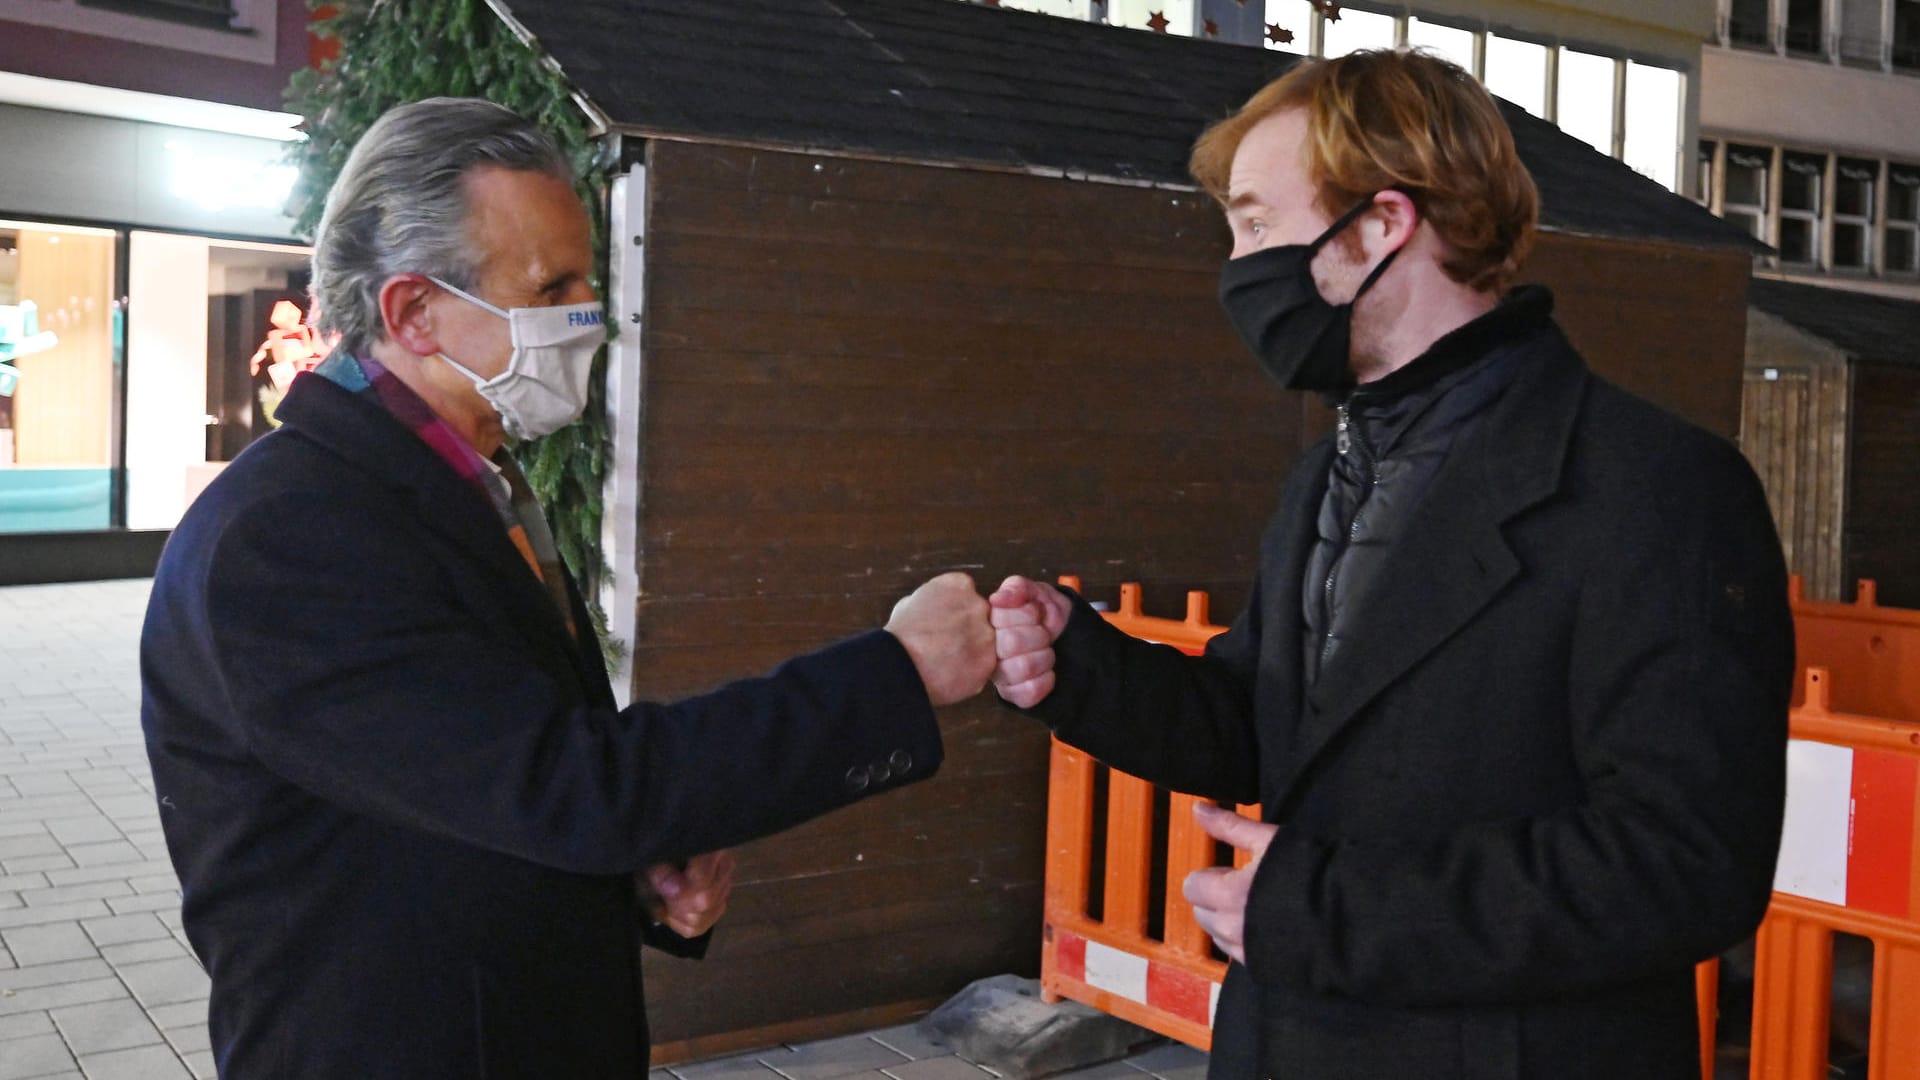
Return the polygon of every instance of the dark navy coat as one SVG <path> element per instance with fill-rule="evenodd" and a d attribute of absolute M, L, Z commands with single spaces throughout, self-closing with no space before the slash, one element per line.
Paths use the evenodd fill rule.
<path fill-rule="evenodd" d="M 1218 1004 L 1212 1077 L 1222 1080 L 1680 1080 L 1699 1077 L 1693 967 L 1753 932 L 1768 902 L 1783 813 L 1787 716 L 1794 657 L 1782 553 L 1759 482 L 1735 447 L 1594 377 L 1557 328 L 1530 341 L 1516 380 L 1452 449 L 1351 613 L 1352 634 L 1309 687 L 1303 676 L 1303 578 L 1333 447 L 1318 444 L 1289 477 L 1263 541 L 1260 576 L 1245 612 L 1201 659 L 1124 637 L 1080 604 L 1057 646 L 1058 687 L 1038 710 L 1063 739 L 1122 769 L 1185 792 L 1260 806 L 1279 829 L 1251 885 L 1243 966 L 1233 964 Z"/>
<path fill-rule="evenodd" d="M 671 705 L 616 707 L 595 645 L 578 646 L 486 499 L 385 411 L 320 377 L 299 377 L 279 410 L 285 426 L 244 452 L 194 504 L 165 547 L 142 637 L 143 719 L 166 838 L 182 884 L 184 930 L 213 979 L 208 1024 L 223 1080 L 644 1077 L 649 1059 L 638 953 L 643 939 L 684 952 L 702 947 L 648 927 L 635 895 L 635 871 L 758 838 L 935 771 L 943 752 L 932 710 L 910 657 L 891 635 L 877 630 L 790 662 L 772 674 Z M 575 597 L 574 624 L 591 626 Z"/>

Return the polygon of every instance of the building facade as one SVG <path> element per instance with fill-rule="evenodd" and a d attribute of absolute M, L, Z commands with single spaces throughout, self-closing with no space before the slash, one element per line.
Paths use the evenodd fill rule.
<path fill-rule="evenodd" d="M 1515 0 L 1426 0 L 1413 4 L 1306 0 L 969 0 L 1005 9 L 1024 10 L 1162 33 L 1201 37 L 1330 58 L 1361 49 L 1412 45 L 1444 55 L 1480 77 L 1492 92 L 1546 119 L 1676 192 L 1695 193 L 1690 148 L 1697 142 L 1702 44 L 1714 30 L 1714 0 L 1683 0 L 1655 5 L 1622 0 L 1591 0 L 1576 4 Z"/>
<path fill-rule="evenodd" d="M 277 110 L 282 89 L 311 55 L 302 0 L 0 0 L 0 552 L 0 582 L 141 573 L 186 506 L 220 466 L 266 426 L 257 392 L 273 379 L 250 362 L 271 331 L 273 306 L 283 299 L 305 304 L 306 250 L 296 244 L 285 206 L 296 171 L 284 160 L 299 118 Z"/>
<path fill-rule="evenodd" d="M 1695 156 L 1696 188 L 1705 204 L 1779 251 L 1756 270 L 1760 275 L 1920 299 L 1920 122 L 1920 0 L 1719 0 L 1715 31 L 1702 56 L 1701 138 Z"/>

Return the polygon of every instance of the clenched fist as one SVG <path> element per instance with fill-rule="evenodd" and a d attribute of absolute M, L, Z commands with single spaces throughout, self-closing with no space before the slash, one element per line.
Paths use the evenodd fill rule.
<path fill-rule="evenodd" d="M 1069 598 L 1051 586 L 1022 577 L 1009 577 L 990 598 L 992 624 L 995 629 L 997 664 L 992 680 L 1001 698 L 1019 708 L 1031 708 L 1045 698 L 1055 686 L 1053 645 L 1063 631 L 1073 610 Z"/>
<path fill-rule="evenodd" d="M 707 933 L 725 912 L 730 894 L 735 861 L 730 852 L 722 851 L 697 856 L 682 866 L 659 864 L 647 869 L 644 879 L 649 895 L 644 898 L 650 916 L 683 938 L 696 939 Z"/>
<path fill-rule="evenodd" d="M 995 633 L 989 622 L 987 602 L 980 596 L 970 575 L 954 571 L 932 579 L 897 603 L 885 628 L 909 651 L 934 706 L 945 706 L 974 696 L 982 691 L 996 668 Z"/>

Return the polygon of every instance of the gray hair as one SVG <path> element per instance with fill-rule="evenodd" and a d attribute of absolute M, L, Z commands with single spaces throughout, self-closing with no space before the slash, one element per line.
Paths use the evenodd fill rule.
<path fill-rule="evenodd" d="M 485 166 L 551 174 L 572 181 L 574 172 L 564 152 L 548 134 L 507 108 L 481 99 L 435 98 L 396 107 L 379 118 L 356 145 L 328 195 L 313 249 L 311 291 L 322 333 L 339 335 L 339 349 L 358 355 L 387 336 L 378 301 L 383 282 L 396 273 L 425 273 L 472 292 L 480 267 L 468 233 L 468 209 L 464 181 L 470 171 Z"/>

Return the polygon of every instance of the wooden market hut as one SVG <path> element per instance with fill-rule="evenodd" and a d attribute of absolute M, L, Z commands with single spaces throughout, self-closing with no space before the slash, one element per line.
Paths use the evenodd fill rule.
<path fill-rule="evenodd" d="M 1914 452 L 1920 427 L 1920 301 L 1785 281 L 1754 280 L 1751 291 L 1742 444 L 1766 485 L 1792 568 L 1802 576 L 1809 599 L 1851 600 L 1858 579 L 1876 580 L 1879 604 L 1920 609 L 1920 545 L 1913 532 L 1920 521 L 1920 456 Z"/>
<path fill-rule="evenodd" d="M 614 169 L 611 303 L 623 331 L 613 361 L 615 627 L 632 641 L 632 692 L 662 698 L 694 692 L 883 621 L 894 599 L 931 574 L 963 567 L 988 588 L 1006 573 L 1082 574 L 1092 595 L 1111 597 L 1121 580 L 1145 582 L 1149 610 L 1177 611 L 1187 588 L 1210 590 L 1219 621 L 1233 617 L 1255 570 L 1256 540 L 1286 469 L 1325 426 L 1323 405 L 1278 391 L 1246 356 L 1216 305 L 1216 276 L 1229 245 L 1220 213 L 1183 169 L 1193 138 L 1298 59 L 1289 54 L 1116 29 L 944 0 L 499 0 L 495 9 L 555 62 L 602 133 Z M 687 1056 L 874 1026 L 924 1010 L 980 975 L 1037 970 L 1047 738 L 1039 726 L 981 701 L 944 714 L 948 759 L 940 777 L 744 850 L 730 915 L 704 964 L 649 959 L 650 1010 L 662 1056 Z M 1561 319 L 1598 369 L 1730 438 L 1737 431 L 1752 243 L 1701 209 L 1515 108 L 1508 117 L 1543 193 L 1546 231 L 1528 274 L 1559 289 Z"/>

